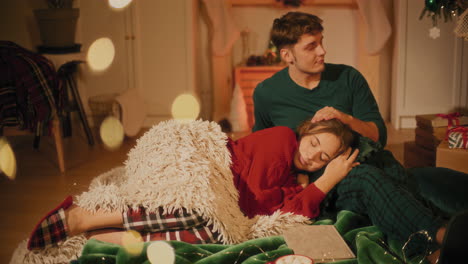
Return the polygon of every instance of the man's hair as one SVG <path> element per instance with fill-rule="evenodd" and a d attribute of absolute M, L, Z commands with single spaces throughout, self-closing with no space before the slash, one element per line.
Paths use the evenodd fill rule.
<path fill-rule="evenodd" d="M 322 133 L 330 133 L 336 136 L 340 141 L 340 147 L 337 153 L 338 156 L 350 147 L 354 140 L 354 134 L 349 126 L 336 119 L 324 120 L 313 123 L 308 119 L 298 126 L 297 131 L 299 140 L 303 137 L 308 135 L 312 135 Z"/>
<path fill-rule="evenodd" d="M 275 19 L 270 33 L 270 38 L 273 43 L 277 48 L 279 50 L 289 45 L 293 45 L 297 43 L 302 35 L 307 34 L 315 34 L 323 31 L 322 20 L 318 17 L 314 15 L 306 13 L 300 12 L 289 12 L 280 18 Z"/>

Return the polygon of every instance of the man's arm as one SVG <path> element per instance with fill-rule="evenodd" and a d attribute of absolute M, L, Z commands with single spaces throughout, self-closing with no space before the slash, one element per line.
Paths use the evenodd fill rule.
<path fill-rule="evenodd" d="M 316 113 L 310 122 L 316 122 L 322 120 L 337 119 L 346 124 L 353 130 L 357 132 L 361 135 L 369 138 L 375 141 L 379 141 L 379 130 L 377 126 L 374 122 L 370 121 L 366 122 L 347 114 L 340 111 L 332 107 L 325 107 L 316 112 Z"/>
<path fill-rule="evenodd" d="M 268 93 L 266 93 L 262 82 L 258 84 L 254 91 L 253 95 L 254 107 L 254 114 L 255 122 L 252 130 L 253 132 L 274 126 L 271 121 L 269 113 L 269 107 Z"/>
<path fill-rule="evenodd" d="M 387 131 L 385 123 L 380 113 L 378 105 L 371 91 L 367 82 L 360 72 L 353 68 L 352 71 L 352 76 L 350 79 L 350 85 L 352 89 L 352 98 L 353 102 L 352 109 L 352 113 L 353 117 L 370 124 L 376 128 L 378 132 L 377 137 L 372 139 L 381 143 L 382 147 L 386 146 L 387 138 Z M 359 131 L 355 130 L 356 131 L 360 133 Z M 354 129 L 353 127 L 350 128 Z"/>
<path fill-rule="evenodd" d="M 375 141 L 379 141 L 383 147 L 385 146 L 387 139 L 387 132 L 385 124 L 381 115 L 376 101 L 364 77 L 355 68 L 350 68 L 348 76 L 349 79 L 348 84 L 352 106 L 350 106 L 351 112 L 350 114 L 342 112 L 332 107 L 325 107 L 316 112 L 316 113 L 312 119 L 314 122 L 319 120 L 336 118 L 348 125 L 355 131 L 361 135 L 370 138 Z"/>

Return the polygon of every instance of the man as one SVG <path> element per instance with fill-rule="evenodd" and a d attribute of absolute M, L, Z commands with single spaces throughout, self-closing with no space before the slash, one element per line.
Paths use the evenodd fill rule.
<path fill-rule="evenodd" d="M 255 120 L 254 132 L 268 127 L 281 125 L 295 129 L 300 122 L 308 118 L 312 118 L 312 122 L 327 119 L 337 118 L 360 134 L 386 145 L 386 128 L 373 95 L 364 77 L 355 69 L 346 65 L 328 64 L 324 62 L 326 52 L 323 45 L 323 39 L 321 19 L 313 15 L 296 12 L 290 12 L 281 18 L 274 21 L 271 37 L 272 41 L 280 51 L 281 57 L 289 66 L 258 85 L 254 92 Z"/>
<path fill-rule="evenodd" d="M 255 120 L 253 131 L 275 126 L 287 126 L 294 129 L 303 121 L 310 118 L 311 122 L 335 118 L 350 126 L 357 133 L 385 146 L 387 138 L 386 128 L 373 95 L 364 77 L 355 69 L 349 66 L 325 63 L 326 52 L 322 42 L 324 38 L 322 20 L 314 15 L 297 12 L 291 12 L 274 21 L 271 33 L 271 39 L 280 52 L 281 58 L 288 64 L 286 68 L 260 83 L 256 88 L 253 95 Z M 422 196 L 426 202 L 432 203 L 436 209 L 444 212 L 436 212 L 448 217 L 458 211 L 468 208 L 468 197 L 461 186 L 452 186 L 451 182 L 468 184 L 468 175 L 443 168 L 423 168 L 407 171 L 397 162 L 389 151 L 380 151 L 372 155 L 370 161 L 354 168 L 349 174 L 369 174 L 374 176 L 376 180 L 383 178 L 411 187 L 412 191 L 416 197 Z M 346 209 L 368 215 L 374 224 L 378 225 L 384 221 L 400 221 L 403 227 L 403 221 L 418 222 L 422 217 L 435 212 L 418 212 L 404 208 L 388 208 L 385 202 L 398 196 L 380 196 L 381 207 L 368 209 L 353 198 L 353 189 L 341 187 L 334 191 L 340 196 L 348 199 L 335 199 L 329 194 L 331 204 L 337 207 L 332 209 Z M 439 235 L 432 232 L 431 236 L 440 243 L 442 239 Z M 311 180 L 317 179 L 318 175 L 310 175 Z M 374 184 L 363 182 L 362 184 Z"/>

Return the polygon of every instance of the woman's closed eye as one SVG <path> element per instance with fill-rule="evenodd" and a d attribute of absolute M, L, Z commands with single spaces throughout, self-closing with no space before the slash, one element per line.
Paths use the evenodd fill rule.
<path fill-rule="evenodd" d="M 317 137 L 315 136 L 314 135 L 311 139 L 311 144 L 313 147 L 317 147 L 321 144 L 320 143 Z"/>

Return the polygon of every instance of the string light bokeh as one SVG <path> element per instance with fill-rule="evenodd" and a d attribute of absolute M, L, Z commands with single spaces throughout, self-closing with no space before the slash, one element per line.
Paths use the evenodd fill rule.
<path fill-rule="evenodd" d="M 100 136 L 105 147 L 109 150 L 115 150 L 119 148 L 122 144 L 124 139 L 124 130 L 120 120 L 113 116 L 109 116 L 101 123 L 100 130 Z"/>
<path fill-rule="evenodd" d="M 107 69 L 112 63 L 114 59 L 115 55 L 115 48 L 113 43 L 111 39 L 104 37 L 96 40 L 91 44 L 88 50 L 87 55 L 87 61 L 89 66 L 93 71 L 97 72 L 101 72 Z"/>
<path fill-rule="evenodd" d="M 176 97 L 172 104 L 171 112 L 174 119 L 184 121 L 195 120 L 198 116 L 200 112 L 200 105 L 196 97 L 191 94 L 185 93 Z"/>
<path fill-rule="evenodd" d="M 300 255 L 289 255 L 278 258 L 274 263 L 277 264 L 312 264 L 314 263 L 312 259 L 308 257 Z"/>
<path fill-rule="evenodd" d="M 127 252 L 131 255 L 139 255 L 142 253 L 144 246 L 143 240 L 139 232 L 133 230 L 129 230 L 124 233 L 122 237 L 122 245 Z"/>
<path fill-rule="evenodd" d="M 9 179 L 14 180 L 16 176 L 17 167 L 16 160 L 13 150 L 8 142 L 5 137 L 1 137 L 0 140 L 0 173 L 2 173 L 6 175 Z"/>
<path fill-rule="evenodd" d="M 133 0 L 109 0 L 109 6 L 116 9 L 122 9 L 128 6 L 132 1 Z"/>
<path fill-rule="evenodd" d="M 175 253 L 173 247 L 166 242 L 162 241 L 155 241 L 157 242 L 153 242 L 148 246 L 147 251 L 147 257 L 148 259 L 151 264 L 171 264 L 175 263 Z"/>

